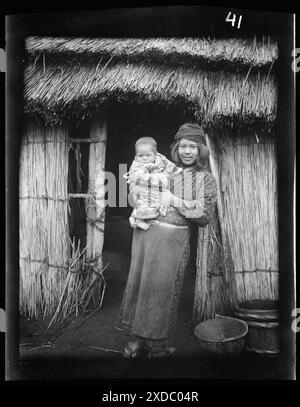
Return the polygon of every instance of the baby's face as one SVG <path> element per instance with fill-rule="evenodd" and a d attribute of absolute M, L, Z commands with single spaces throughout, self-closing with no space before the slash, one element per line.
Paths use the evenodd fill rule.
<path fill-rule="evenodd" d="M 155 152 L 153 151 L 154 147 L 150 144 L 141 144 L 136 147 L 136 158 L 139 162 L 148 163 L 153 163 L 155 160 Z"/>

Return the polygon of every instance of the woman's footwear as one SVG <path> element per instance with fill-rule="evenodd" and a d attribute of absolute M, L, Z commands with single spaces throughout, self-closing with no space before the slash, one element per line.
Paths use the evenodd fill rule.
<path fill-rule="evenodd" d="M 135 341 L 130 341 L 132 342 L 128 342 L 128 343 L 126 346 L 123 354 L 124 358 L 128 358 L 128 359 L 132 358 L 136 358 L 142 355 L 143 353 L 143 345 L 141 342 Z"/>
<path fill-rule="evenodd" d="M 149 359 L 156 358 L 165 358 L 169 357 L 175 353 L 176 348 L 174 347 L 167 347 L 165 350 L 153 352 L 153 351 L 148 352 L 147 356 Z"/>

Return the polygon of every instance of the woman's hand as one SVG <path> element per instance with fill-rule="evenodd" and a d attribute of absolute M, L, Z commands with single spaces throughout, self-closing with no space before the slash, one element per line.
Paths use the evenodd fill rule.
<path fill-rule="evenodd" d="M 176 205 L 180 206 L 181 202 L 181 200 L 172 194 L 169 190 L 165 190 L 161 192 L 154 188 L 141 192 L 141 195 L 142 199 L 146 200 L 149 202 L 162 206 L 175 206 L 176 208 Z"/>
<path fill-rule="evenodd" d="M 132 194 L 137 194 L 135 195 L 139 194 L 140 190 L 142 189 L 141 186 L 137 185 L 133 183 L 129 184 L 129 193 Z"/>
<path fill-rule="evenodd" d="M 160 193 L 160 205 L 165 206 L 174 206 L 174 202 L 175 198 L 173 194 L 168 190 L 165 190 Z"/>

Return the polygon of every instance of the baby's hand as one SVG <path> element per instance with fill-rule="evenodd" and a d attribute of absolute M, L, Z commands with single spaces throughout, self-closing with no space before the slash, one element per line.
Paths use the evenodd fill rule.
<path fill-rule="evenodd" d="M 130 178 L 132 182 L 137 182 L 144 178 L 146 173 L 144 169 L 138 169 L 140 170 L 136 170 L 133 174 L 132 173 Z"/>
<path fill-rule="evenodd" d="M 151 185 L 156 186 L 160 185 L 159 184 L 159 179 L 158 174 L 152 174 L 150 179 L 151 181 Z"/>
<path fill-rule="evenodd" d="M 152 174 L 151 177 L 151 185 L 155 186 L 159 186 L 159 185 L 163 188 L 167 188 L 168 184 L 168 180 L 166 176 L 163 174 L 159 173 L 157 174 Z"/>
<path fill-rule="evenodd" d="M 157 165 L 154 163 L 147 163 L 145 166 L 146 169 L 147 167 L 147 170 L 151 172 L 152 171 L 157 168 Z"/>
<path fill-rule="evenodd" d="M 136 219 L 135 221 L 134 217 L 130 216 L 132 217 L 129 218 L 130 225 L 134 230 L 137 226 L 136 223 Z"/>

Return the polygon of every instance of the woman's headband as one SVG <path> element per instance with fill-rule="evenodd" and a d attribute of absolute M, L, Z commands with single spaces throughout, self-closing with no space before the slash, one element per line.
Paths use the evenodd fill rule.
<path fill-rule="evenodd" d="M 198 124 L 190 123 L 186 123 L 180 127 L 174 137 L 175 141 L 176 142 L 185 139 L 192 141 L 198 144 L 202 144 L 206 145 L 206 141 L 205 134 L 203 130 Z"/>

